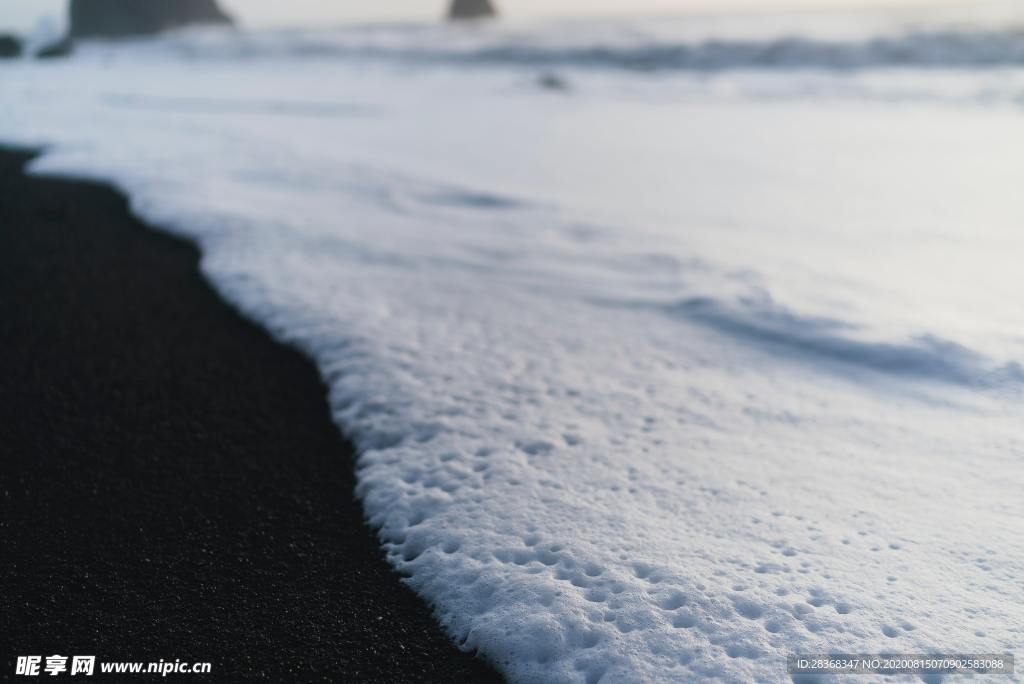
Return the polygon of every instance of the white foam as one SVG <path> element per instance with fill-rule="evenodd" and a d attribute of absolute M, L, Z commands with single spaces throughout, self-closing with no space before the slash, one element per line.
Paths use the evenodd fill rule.
<path fill-rule="evenodd" d="M 677 76 L 651 81 L 624 74 L 566 73 L 574 90 L 555 94 L 537 87 L 532 72 L 350 63 L 331 57 L 225 59 L 128 46 L 87 48 L 74 62 L 9 66 L 0 71 L 0 139 L 51 146 L 34 170 L 105 178 L 125 188 L 140 215 L 201 244 L 204 271 L 232 303 L 313 357 L 329 384 L 334 417 L 360 448 L 359 493 L 392 561 L 465 649 L 478 649 L 516 682 L 786 680 L 784 656 L 793 652 L 1020 652 L 1024 619 L 1024 511 L 1019 374 L 1021 311 L 1018 301 L 1020 117 L 1013 108 L 859 97 L 884 75 Z M 1012 88 L 1020 74 L 933 75 L 913 82 Z M 800 83 L 827 83 L 829 96 L 810 96 Z M 885 82 L 899 92 L 905 73 Z"/>

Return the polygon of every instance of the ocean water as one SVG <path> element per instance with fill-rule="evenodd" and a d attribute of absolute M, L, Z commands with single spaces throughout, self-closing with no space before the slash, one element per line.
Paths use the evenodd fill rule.
<path fill-rule="evenodd" d="M 199 243 L 203 270 L 228 301 L 315 360 L 329 387 L 333 417 L 360 449 L 359 495 L 389 557 L 463 648 L 479 650 L 515 682 L 787 681 L 786 654 L 831 652 L 1017 652 L 1024 648 L 1024 305 L 1021 300 L 1024 211 L 1024 15 L 1011 4 L 979 4 L 943 10 L 737 15 L 454 27 L 411 25 L 261 32 L 189 32 L 149 41 L 84 45 L 71 61 L 0 64 L 0 142 L 46 147 L 32 172 L 107 180 L 125 190 L 139 216 Z"/>

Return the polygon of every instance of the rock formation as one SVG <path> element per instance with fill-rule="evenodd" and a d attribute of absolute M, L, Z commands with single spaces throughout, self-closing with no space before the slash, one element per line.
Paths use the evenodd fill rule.
<path fill-rule="evenodd" d="M 453 0 L 448 15 L 449 19 L 453 20 L 474 19 L 497 16 L 497 12 L 491 0 Z"/>
<path fill-rule="evenodd" d="M 111 38 L 154 34 L 166 30 L 194 24 L 220 24 L 231 23 L 231 18 L 220 9 L 215 0 L 70 0 L 70 34 L 72 38 L 104 37 Z"/>
<path fill-rule="evenodd" d="M 34 56 L 39 59 L 52 59 L 68 57 L 72 54 L 74 46 L 71 37 L 65 37 L 57 41 L 48 44 L 39 49 Z"/>
<path fill-rule="evenodd" d="M 23 48 L 21 40 L 15 36 L 8 34 L 0 34 L 0 59 L 11 58 L 15 58 L 20 56 Z"/>

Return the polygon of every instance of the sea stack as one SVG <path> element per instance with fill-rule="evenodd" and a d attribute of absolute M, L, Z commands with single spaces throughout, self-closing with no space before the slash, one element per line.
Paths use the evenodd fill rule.
<path fill-rule="evenodd" d="M 23 49 L 22 41 L 14 35 L 6 34 L 0 34 L 0 59 L 6 59 L 19 57 Z"/>
<path fill-rule="evenodd" d="M 498 14 L 491 0 L 453 0 L 447 17 L 451 20 L 462 20 L 494 17 Z"/>
<path fill-rule="evenodd" d="M 233 21 L 218 5 L 215 0 L 115 0 L 70 0 L 70 34 L 72 38 L 112 38 L 151 35 L 167 30 L 197 24 L 229 24 Z"/>

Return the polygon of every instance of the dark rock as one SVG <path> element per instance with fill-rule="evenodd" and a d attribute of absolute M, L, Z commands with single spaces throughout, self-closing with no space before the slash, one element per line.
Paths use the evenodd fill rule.
<path fill-rule="evenodd" d="M 451 20 L 474 19 L 492 17 L 498 15 L 495 7 L 490 0 L 453 0 L 448 16 Z"/>
<path fill-rule="evenodd" d="M 195 24 L 231 24 L 231 18 L 219 8 L 215 0 L 70 0 L 70 36 L 75 37 L 102 37 L 109 38 L 150 35 L 167 30 Z"/>
<path fill-rule="evenodd" d="M 7 58 L 16 58 L 20 56 L 23 49 L 21 40 L 15 36 L 8 34 L 0 34 L 0 59 Z"/>
<path fill-rule="evenodd" d="M 555 91 L 565 92 L 570 90 L 570 85 L 568 81 L 557 73 L 548 72 L 540 75 L 537 82 L 543 89 Z"/>
<path fill-rule="evenodd" d="M 73 40 L 68 36 L 57 41 L 47 44 L 36 52 L 35 56 L 39 59 L 50 59 L 68 57 L 73 51 Z"/>

